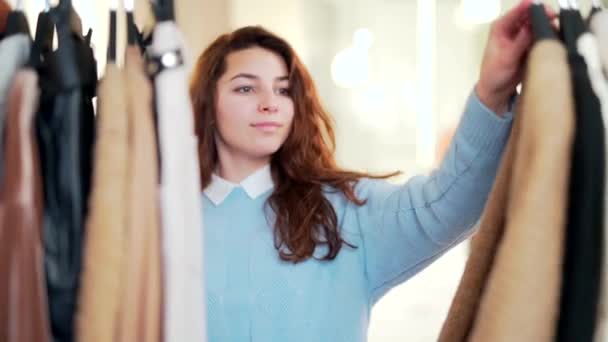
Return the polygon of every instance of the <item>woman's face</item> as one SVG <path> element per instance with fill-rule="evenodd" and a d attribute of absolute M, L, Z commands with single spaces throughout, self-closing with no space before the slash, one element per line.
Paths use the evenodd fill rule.
<path fill-rule="evenodd" d="M 269 50 L 258 47 L 254 47 L 230 53 L 226 58 L 226 71 L 217 82 L 216 103 L 216 143 L 220 157 L 227 152 L 234 157 L 253 159 L 268 159 L 280 148 L 287 138 L 290 131 L 294 115 L 294 105 L 289 93 L 288 72 L 284 61 L 279 55 Z"/>

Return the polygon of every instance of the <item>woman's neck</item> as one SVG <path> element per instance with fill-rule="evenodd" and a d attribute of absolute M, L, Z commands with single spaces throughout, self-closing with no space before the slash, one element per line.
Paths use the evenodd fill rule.
<path fill-rule="evenodd" d="M 252 174 L 266 166 L 270 163 L 270 158 L 251 160 L 253 159 L 222 158 L 220 156 L 217 169 L 216 170 L 216 174 L 222 178 L 232 183 L 238 184 Z"/>

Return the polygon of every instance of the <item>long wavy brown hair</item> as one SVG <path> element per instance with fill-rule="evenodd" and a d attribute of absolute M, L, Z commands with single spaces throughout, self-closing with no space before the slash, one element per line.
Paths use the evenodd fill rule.
<path fill-rule="evenodd" d="M 272 208 L 276 216 L 274 231 L 274 243 L 281 259 L 297 263 L 312 257 L 317 246 L 327 245 L 327 254 L 320 260 L 333 260 L 344 244 L 356 248 L 341 238 L 336 213 L 331 203 L 323 194 L 323 187 L 328 186 L 343 193 L 348 200 L 360 206 L 365 204 L 365 200 L 359 199 L 355 196 L 354 188 L 361 177 L 387 178 L 400 173 L 375 176 L 369 174 L 344 170 L 338 167 L 334 158 L 335 138 L 331 117 L 321 104 L 311 76 L 291 46 L 284 40 L 259 26 L 250 26 L 220 36 L 208 47 L 198 59 L 191 84 L 191 94 L 194 108 L 196 133 L 199 140 L 198 148 L 200 161 L 201 183 L 203 189 L 210 183 L 212 174 L 219 162 L 214 138 L 213 123 L 216 113 L 216 83 L 226 70 L 226 56 L 233 52 L 253 47 L 260 47 L 271 51 L 282 57 L 288 69 L 289 77 L 289 91 L 294 103 L 295 111 L 292 128 L 285 142 L 271 158 L 271 173 L 276 186 L 265 204 Z"/>
<path fill-rule="evenodd" d="M 9 4 L 4 0 L 0 0 L 0 37 L 4 32 L 6 28 L 7 20 L 9 14 L 11 10 L 11 8 Z"/>

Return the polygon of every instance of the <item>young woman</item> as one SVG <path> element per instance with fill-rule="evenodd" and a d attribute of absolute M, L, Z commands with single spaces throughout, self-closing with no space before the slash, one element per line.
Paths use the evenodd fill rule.
<path fill-rule="evenodd" d="M 530 1 L 524 1 L 495 23 L 490 35 L 478 82 L 471 94 L 453 141 L 440 167 L 429 176 L 418 176 L 401 185 L 391 185 L 382 177 L 340 169 L 334 158 L 334 135 L 330 116 L 321 105 L 310 75 L 288 42 L 259 27 L 246 27 L 218 37 L 199 58 L 191 85 L 199 147 L 203 200 L 209 341 L 365 342 L 371 307 L 391 288 L 407 280 L 471 234 L 491 188 L 512 123 L 510 105 L 521 77 L 526 52 L 533 41 L 527 17 Z"/>

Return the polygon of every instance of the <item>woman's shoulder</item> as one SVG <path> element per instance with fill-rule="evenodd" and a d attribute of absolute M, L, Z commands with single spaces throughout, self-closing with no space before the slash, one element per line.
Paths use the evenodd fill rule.
<path fill-rule="evenodd" d="M 356 185 L 355 188 L 356 193 L 365 194 L 377 193 L 392 192 L 397 189 L 400 185 L 385 179 L 381 179 L 365 177 L 360 179 Z"/>
<path fill-rule="evenodd" d="M 385 179 L 380 179 L 365 177 L 363 177 L 356 180 L 353 185 L 354 195 L 360 200 L 367 200 L 379 198 L 384 198 L 394 193 L 401 185 L 393 183 Z M 347 203 L 348 201 L 345 194 L 338 188 L 330 184 L 324 184 L 322 190 L 326 198 L 335 204 Z"/>

